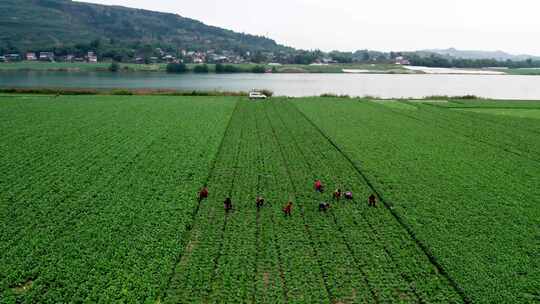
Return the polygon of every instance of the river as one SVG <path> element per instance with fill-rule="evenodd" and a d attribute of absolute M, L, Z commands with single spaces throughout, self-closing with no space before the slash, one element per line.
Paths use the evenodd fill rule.
<path fill-rule="evenodd" d="M 484 97 L 502 99 L 529 99 L 540 100 L 540 76 L 492 75 L 434 75 L 422 74 L 412 75 L 390 74 L 209 74 L 205 75 L 195 74 L 186 74 L 178 75 L 154 72 L 150 73 L 70 72 L 2 71 L 0 75 L 0 87 L 76 88 L 108 89 L 113 88 L 140 89 L 210 90 L 231 91 L 248 91 L 252 89 L 268 89 L 274 91 L 276 95 L 297 96 L 313 96 L 325 93 L 346 94 L 353 96 L 374 96 L 384 98 L 395 98 L 406 97 L 417 98 L 436 95 L 474 95 Z"/>

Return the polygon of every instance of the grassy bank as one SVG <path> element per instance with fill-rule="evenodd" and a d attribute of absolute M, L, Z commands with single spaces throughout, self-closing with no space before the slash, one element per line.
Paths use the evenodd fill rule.
<path fill-rule="evenodd" d="M 210 91 L 192 90 L 186 91 L 178 90 L 156 89 L 88 89 L 80 88 L 82 89 L 73 88 L 75 89 L 57 88 L 0 88 L 0 94 L 14 94 L 37 95 L 127 95 L 125 96 L 134 95 L 163 96 L 247 96 L 248 92 Z"/>
<path fill-rule="evenodd" d="M 409 71 L 400 66 L 391 64 L 343 64 L 321 65 L 289 65 L 289 64 L 278 66 L 251 64 L 232 64 L 238 72 L 251 73 L 253 69 L 258 66 L 263 66 L 274 73 L 343 73 L 343 69 L 354 70 L 362 70 L 368 73 L 411 73 Z M 110 66 L 109 62 L 102 62 L 93 64 L 87 63 L 44 62 L 35 62 L 21 61 L 23 62 L 3 63 L 0 64 L 0 71 L 44 71 L 85 72 L 108 71 Z M 119 72 L 165 72 L 167 64 L 133 64 L 119 63 Z M 207 64 L 210 73 L 215 73 L 215 64 Z M 188 69 L 192 71 L 198 65 L 192 64 L 187 64 Z"/>
<path fill-rule="evenodd" d="M 360 70 L 364 73 L 369 74 L 423 74 L 422 72 L 409 70 L 402 66 L 391 64 L 341 64 L 319 65 L 308 65 L 286 64 L 278 66 L 270 65 L 245 63 L 247 64 L 230 64 L 238 73 L 252 73 L 254 68 L 262 66 L 273 73 L 344 73 L 344 70 Z M 46 62 L 35 62 L 21 61 L 23 62 L 4 63 L 0 63 L 0 72 L 5 71 L 45 71 L 68 72 L 104 72 L 109 71 L 110 62 L 103 62 L 92 64 L 86 63 Z M 118 72 L 166 72 L 166 68 L 167 64 L 162 63 L 158 64 L 144 64 L 120 63 Z M 522 69 L 505 69 L 500 71 L 510 75 L 540 75 L 540 69 L 530 68 L 524 68 Z M 215 64 L 207 64 L 209 73 L 215 73 Z M 186 64 L 191 73 L 197 65 L 195 64 Z"/>
<path fill-rule="evenodd" d="M 536 68 L 525 68 L 521 69 L 512 69 L 504 70 L 507 74 L 516 75 L 540 75 L 540 69 Z"/>

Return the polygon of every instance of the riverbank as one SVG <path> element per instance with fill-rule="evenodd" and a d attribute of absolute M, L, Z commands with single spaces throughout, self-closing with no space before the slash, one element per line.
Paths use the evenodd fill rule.
<path fill-rule="evenodd" d="M 254 68 L 263 66 L 267 73 L 284 74 L 307 74 L 311 73 L 322 74 L 434 74 L 461 75 L 540 75 L 540 69 L 531 68 L 517 69 L 495 69 L 491 68 L 475 69 L 441 68 L 436 68 L 409 66 L 404 66 L 392 64 L 315 64 L 308 65 L 288 64 L 279 65 L 271 64 L 257 64 L 248 63 L 244 64 L 224 64 L 227 66 L 231 66 L 235 73 L 253 73 Z M 84 63 L 21 61 L 23 62 L 0 63 L 0 72 L 11 71 L 87 72 L 109 72 L 111 62 L 89 63 Z M 150 72 L 166 72 L 166 68 L 167 64 L 162 63 L 156 64 L 146 64 L 120 63 L 118 67 L 117 73 Z M 216 64 L 207 64 L 208 69 L 208 73 L 216 73 Z M 188 73 L 195 73 L 194 70 L 197 64 L 187 64 Z"/>
<path fill-rule="evenodd" d="M 239 91 L 235 92 L 231 91 L 203 90 L 178 90 L 156 89 L 99 89 L 77 88 L 70 89 L 62 88 L 0 88 L 0 94 L 13 95 L 53 95 L 57 96 L 62 95 L 119 95 L 128 96 L 132 95 L 147 96 L 248 96 L 248 92 Z"/>
<path fill-rule="evenodd" d="M 224 64 L 227 66 L 232 66 L 237 73 L 251 73 L 255 67 L 263 67 L 270 73 L 352 73 L 356 72 L 380 74 L 405 74 L 416 73 L 406 69 L 401 66 L 392 64 L 330 64 L 326 65 L 320 64 L 306 65 L 286 64 L 282 65 L 256 64 Z M 111 62 L 91 63 L 46 62 L 35 62 L 21 61 L 23 62 L 4 63 L 0 64 L 0 71 L 40 71 L 63 72 L 108 72 Z M 132 72 L 166 72 L 166 68 L 167 64 L 142 64 L 120 63 L 117 72 L 121 73 Z M 208 73 L 216 73 L 216 64 L 207 64 L 208 69 Z M 187 64 L 187 68 L 192 72 L 198 64 Z"/>
<path fill-rule="evenodd" d="M 35 88 L 10 88 L 4 89 L 0 88 L 0 97 L 13 96 L 47 96 L 51 97 L 84 95 L 107 96 L 179 96 L 222 97 L 247 97 L 249 92 L 239 91 L 213 91 L 191 90 L 193 91 L 181 90 L 145 89 L 89 89 Z M 336 99 L 349 99 L 368 100 L 379 103 L 384 104 L 388 103 L 392 104 L 406 102 L 435 103 L 433 104 L 448 103 L 456 103 L 458 104 L 480 102 L 503 101 L 505 100 L 489 99 L 472 95 L 454 96 L 437 95 L 435 96 L 426 96 L 422 98 L 382 98 L 374 96 L 352 96 L 344 94 L 339 94 L 325 93 L 320 95 L 296 97 L 292 96 L 273 96 L 276 98 L 302 99 L 307 98 L 335 100 Z M 275 93 L 265 89 L 267 96 L 272 97 Z M 524 102 L 529 103 L 534 101 L 520 100 L 513 101 L 514 102 Z"/>
<path fill-rule="evenodd" d="M 117 90 L 118 88 L 132 90 L 157 90 L 191 92 L 195 91 L 248 92 L 253 89 L 268 89 L 280 96 L 319 96 L 325 93 L 354 96 L 374 96 L 384 98 L 418 98 L 437 95 L 455 96 L 472 95 L 497 99 L 540 99 L 540 88 L 536 77 L 512 75 L 447 75 L 425 74 L 345 74 L 333 73 L 273 74 L 238 73 L 230 74 L 197 74 L 193 73 L 181 74 L 170 74 L 163 72 L 114 73 L 108 72 L 73 72 L 23 71 L 0 71 L 0 88 L 45 89 L 55 90 L 62 89 Z"/>

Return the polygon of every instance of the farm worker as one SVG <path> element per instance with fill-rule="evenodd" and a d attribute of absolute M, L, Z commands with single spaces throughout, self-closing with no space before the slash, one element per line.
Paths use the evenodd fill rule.
<path fill-rule="evenodd" d="M 330 208 L 330 204 L 326 202 L 321 202 L 319 205 L 319 211 L 323 211 L 325 212 Z"/>
<path fill-rule="evenodd" d="M 224 202 L 224 208 L 226 212 L 227 210 L 227 212 L 233 209 L 231 198 L 227 197 Z"/>
<path fill-rule="evenodd" d="M 321 181 L 320 180 L 316 180 L 314 184 L 315 191 L 321 192 L 322 194 L 323 190 L 323 186 Z"/>
<path fill-rule="evenodd" d="M 256 199 L 256 205 L 258 209 L 262 207 L 264 204 L 264 198 L 259 196 Z"/>
<path fill-rule="evenodd" d="M 290 216 L 291 214 L 292 209 L 293 205 L 293 204 L 290 200 L 285 207 L 284 206 L 283 211 L 286 217 L 287 215 Z"/>
<path fill-rule="evenodd" d="M 373 194 L 371 194 L 368 199 L 368 202 L 369 206 L 376 207 L 376 196 Z"/>
<path fill-rule="evenodd" d="M 200 190 L 199 195 L 199 201 L 203 201 L 201 200 L 208 198 L 208 191 L 207 187 L 204 187 Z"/>
<path fill-rule="evenodd" d="M 345 194 L 345 198 L 348 200 L 352 200 L 353 198 L 353 193 L 351 191 L 347 191 Z"/>
<path fill-rule="evenodd" d="M 337 199 L 335 200 L 339 201 L 342 195 L 341 189 L 337 188 L 339 189 L 336 189 L 333 195 L 334 199 Z"/>

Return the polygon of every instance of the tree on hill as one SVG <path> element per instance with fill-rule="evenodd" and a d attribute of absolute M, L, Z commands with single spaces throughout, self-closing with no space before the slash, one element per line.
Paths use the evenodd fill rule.
<path fill-rule="evenodd" d="M 84 44 L 92 51 L 100 53 L 110 48 L 139 50 L 138 44 L 147 44 L 154 48 L 177 50 L 189 48 L 195 50 L 237 50 L 242 52 L 273 51 L 294 51 L 293 49 L 278 44 L 273 40 L 264 37 L 240 33 L 229 30 L 207 25 L 199 21 L 174 14 L 115 6 L 102 5 L 66 0 L 1 0 L 0 5 L 0 19 L 2 24 L 0 34 L 0 47 L 9 51 L 16 49 L 22 52 L 28 50 L 49 51 L 56 47 L 72 47 L 79 44 Z"/>

